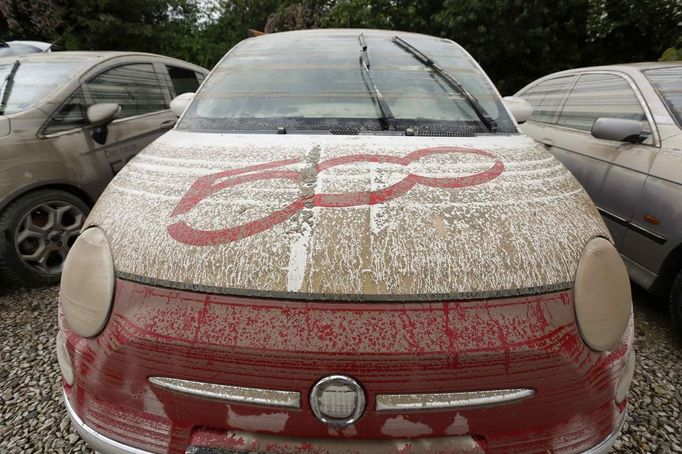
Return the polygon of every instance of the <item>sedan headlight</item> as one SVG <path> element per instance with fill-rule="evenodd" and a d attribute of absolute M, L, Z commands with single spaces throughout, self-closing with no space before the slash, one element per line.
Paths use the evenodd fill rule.
<path fill-rule="evenodd" d="M 91 337 L 96 335 L 103 329 L 107 322 L 113 298 L 115 279 L 113 258 L 107 238 L 101 229 L 94 227 L 86 230 L 78 237 L 65 260 L 62 275 L 59 296 L 62 309 L 67 327 L 82 337 Z"/>
<path fill-rule="evenodd" d="M 619 254 L 613 245 L 606 239 L 598 237 L 589 241 L 582 252 L 575 279 L 574 300 L 577 322 L 580 333 L 585 343 L 592 349 L 598 351 L 605 351 L 612 350 L 618 343 L 626 331 L 632 312 L 632 300 L 630 284 L 628 274 L 624 264 Z"/>

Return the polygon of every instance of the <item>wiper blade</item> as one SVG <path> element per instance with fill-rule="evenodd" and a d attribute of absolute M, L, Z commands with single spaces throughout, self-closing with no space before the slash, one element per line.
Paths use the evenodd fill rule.
<path fill-rule="evenodd" d="M 373 94 L 379 107 L 385 127 L 390 131 L 396 131 L 395 118 L 388 104 L 378 88 L 374 80 L 370 71 L 370 64 L 367 52 L 367 45 L 363 34 L 359 34 L 359 40 L 361 47 L 360 62 L 363 72 L 367 79 L 366 81 L 368 88 Z"/>
<path fill-rule="evenodd" d="M 469 92 L 449 73 L 440 66 L 433 60 L 425 54 L 398 36 L 392 38 L 393 43 L 412 55 L 427 67 L 431 68 L 451 85 L 460 92 L 469 103 L 480 120 L 487 128 L 491 132 L 497 131 L 497 123 L 488 113 L 474 96 Z"/>
<path fill-rule="evenodd" d="M 0 103 L 0 115 L 3 115 L 13 87 L 14 83 L 14 78 L 17 71 L 20 65 L 20 61 L 16 60 L 12 68 L 3 83 L 4 89 Z"/>

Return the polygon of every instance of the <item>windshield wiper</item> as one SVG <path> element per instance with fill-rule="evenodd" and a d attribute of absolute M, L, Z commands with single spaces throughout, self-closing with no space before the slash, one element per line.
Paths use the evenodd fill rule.
<path fill-rule="evenodd" d="M 398 36 L 392 38 L 393 43 L 412 55 L 427 67 L 431 68 L 451 85 L 460 92 L 469 103 L 482 123 L 483 123 L 491 133 L 497 131 L 497 123 L 488 113 L 474 96 L 470 93 L 450 74 L 425 54 Z"/>
<path fill-rule="evenodd" d="M 16 60 L 12 68 L 3 83 L 4 89 L 0 103 L 0 115 L 3 115 L 10 95 L 14 84 L 14 78 L 17 71 L 20 65 L 20 61 Z"/>
<path fill-rule="evenodd" d="M 379 107 L 385 127 L 390 131 L 396 131 L 395 121 L 395 117 L 385 99 L 377 87 L 370 71 L 370 64 L 367 52 L 367 45 L 363 34 L 359 34 L 359 40 L 361 47 L 361 54 L 359 59 L 363 72 L 369 81 L 368 86 L 369 90 L 373 93 Z"/>

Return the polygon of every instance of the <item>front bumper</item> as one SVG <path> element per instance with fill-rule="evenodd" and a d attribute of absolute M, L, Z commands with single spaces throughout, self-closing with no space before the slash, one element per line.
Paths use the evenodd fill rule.
<path fill-rule="evenodd" d="M 389 443 L 367 441 L 363 447 L 353 442 L 353 448 L 361 448 L 356 451 L 364 453 L 408 452 L 418 453 L 425 452 L 464 452 L 468 449 L 474 448 L 471 452 L 476 452 L 475 441 L 469 437 L 450 437 L 440 440 L 427 439 L 407 440 L 395 440 Z M 64 394 L 65 405 L 72 424 L 83 439 L 91 448 L 103 454 L 153 454 L 153 453 L 129 446 L 107 437 L 99 433 L 85 424 L 77 415 L 69 402 L 68 397 Z M 583 452 L 582 454 L 607 454 L 619 436 L 625 421 L 627 411 L 623 411 L 616 428 L 609 436 L 595 446 Z M 305 444 L 307 452 L 322 452 L 321 446 L 329 447 L 329 442 L 321 441 L 307 440 Z M 344 441 L 337 441 L 335 452 L 353 452 L 344 447 Z M 201 449 L 188 448 L 187 454 L 203 454 Z M 296 446 L 293 442 L 280 440 L 279 445 Z M 205 453 L 219 453 L 216 449 L 207 448 Z M 399 449 L 408 446 L 412 447 L 410 451 Z M 301 448 L 304 443 L 300 443 Z"/>
<path fill-rule="evenodd" d="M 616 387 L 631 357 L 632 325 L 615 351 L 597 354 L 585 346 L 576 327 L 571 292 L 492 300 L 409 304 L 302 302 L 241 298 L 170 290 L 119 280 L 109 324 L 97 338 L 83 340 L 61 324 L 75 378 L 72 386 L 64 385 L 67 408 L 84 438 L 101 452 L 182 453 L 192 445 L 242 452 L 365 452 L 377 449 L 381 452 L 551 452 L 559 454 L 601 452 L 612 444 L 625 415 L 625 402 L 615 403 Z M 315 418 L 307 402 L 313 383 L 332 373 L 348 373 L 364 386 L 368 404 L 360 420 L 344 430 L 333 429 Z M 533 389 L 532 396 L 502 405 L 443 409 L 383 410 L 381 396 L 472 392 L 499 389 Z M 221 400 L 161 387 L 151 378 L 158 377 L 253 389 L 279 390 L 300 395 L 297 408 Z"/>

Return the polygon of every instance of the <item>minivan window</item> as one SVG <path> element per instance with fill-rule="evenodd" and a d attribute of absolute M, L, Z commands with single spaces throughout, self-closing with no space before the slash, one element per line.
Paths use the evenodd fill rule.
<path fill-rule="evenodd" d="M 45 129 L 43 134 L 50 134 L 72 129 L 82 127 L 88 124 L 86 115 L 87 105 L 83 95 L 82 89 L 79 88 L 68 100 L 61 105 L 53 115 Z"/>
<path fill-rule="evenodd" d="M 547 80 L 540 83 L 520 95 L 520 96 L 528 101 L 533 107 L 533 111 L 530 120 L 542 123 L 553 123 L 561 102 L 565 97 L 575 79 L 575 76 L 565 76 Z"/>
<path fill-rule="evenodd" d="M 176 96 L 189 92 L 196 92 L 199 86 L 199 82 L 194 71 L 182 68 L 166 65 Z"/>
<path fill-rule="evenodd" d="M 15 63 L 15 59 L 4 59 L 0 66 L 0 100 L 9 88 L 7 102 L 4 111 L 4 115 L 20 112 L 39 103 L 58 88 L 71 80 L 73 76 L 89 63 L 87 60 L 62 60 L 34 62 L 28 61 L 20 61 L 11 86 L 5 82 Z"/>
<path fill-rule="evenodd" d="M 122 107 L 118 118 L 124 118 L 167 109 L 168 105 L 161 85 L 152 64 L 142 63 L 140 64 L 129 64 L 115 67 L 102 73 L 88 81 L 86 85 L 95 103 L 117 103 Z"/>
<path fill-rule="evenodd" d="M 245 41 L 233 50 L 212 72 L 179 124 L 178 129 L 200 131 L 251 130 L 276 130 L 281 126 L 304 130 L 321 130 L 337 128 L 355 128 L 372 131 L 381 129 L 381 112 L 361 68 L 360 60 L 361 48 L 359 33 L 338 33 L 322 39 L 307 40 L 300 35 L 286 40 L 281 37 L 271 40 L 266 36 Z M 390 36 L 368 34 L 364 35 L 373 78 L 395 117 L 399 129 L 412 127 L 453 132 L 488 132 L 467 100 L 439 76 L 393 42 Z M 418 36 L 409 36 L 404 39 L 425 53 L 456 78 L 469 92 L 473 94 L 498 125 L 498 132 L 517 132 L 502 105 L 498 95 L 483 73 L 461 48 L 448 41 Z"/>
<path fill-rule="evenodd" d="M 655 69 L 644 71 L 645 75 L 654 86 L 676 121 L 678 125 L 682 127 L 682 66 L 676 66 L 667 68 Z"/>
<path fill-rule="evenodd" d="M 618 118 L 646 121 L 646 116 L 641 104 L 632 88 L 624 78 L 614 74 L 595 73 L 581 75 L 578 81 L 566 100 L 557 123 L 558 125 L 579 130 L 590 131 L 595 120 L 601 117 Z"/>

